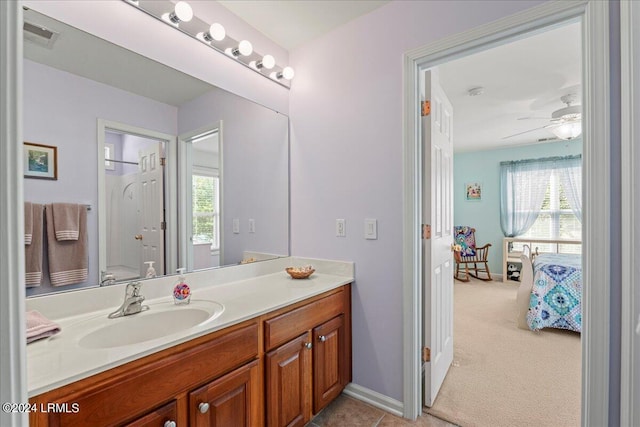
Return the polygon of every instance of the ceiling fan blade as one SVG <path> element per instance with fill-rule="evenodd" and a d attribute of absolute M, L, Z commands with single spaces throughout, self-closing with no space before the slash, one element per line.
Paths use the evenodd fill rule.
<path fill-rule="evenodd" d="M 531 119 L 540 120 L 551 120 L 551 118 L 549 117 L 541 117 L 529 116 L 525 116 L 527 117 L 521 117 L 516 119 L 519 120 L 533 120 Z"/>
<path fill-rule="evenodd" d="M 502 138 L 503 140 L 506 139 L 521 135 L 531 132 L 547 128 L 551 126 L 552 125 L 549 125 L 545 126 L 528 130 L 527 131 L 521 132 L 507 136 Z"/>

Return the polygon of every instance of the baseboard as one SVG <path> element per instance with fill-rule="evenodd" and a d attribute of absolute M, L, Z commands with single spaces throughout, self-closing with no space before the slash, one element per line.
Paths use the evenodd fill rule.
<path fill-rule="evenodd" d="M 345 388 L 343 392 L 347 395 L 376 407 L 399 417 L 403 417 L 404 406 L 402 402 L 389 397 L 377 392 L 353 383 L 349 383 Z"/>

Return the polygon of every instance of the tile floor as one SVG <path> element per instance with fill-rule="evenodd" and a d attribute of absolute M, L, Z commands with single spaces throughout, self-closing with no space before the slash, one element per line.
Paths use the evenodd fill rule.
<path fill-rule="evenodd" d="M 410 421 L 396 416 L 357 400 L 342 394 L 333 402 L 314 417 L 307 427 L 402 427 L 406 426 L 427 427 L 455 427 L 455 425 L 442 420 L 427 414 L 424 414 L 415 421 Z"/>

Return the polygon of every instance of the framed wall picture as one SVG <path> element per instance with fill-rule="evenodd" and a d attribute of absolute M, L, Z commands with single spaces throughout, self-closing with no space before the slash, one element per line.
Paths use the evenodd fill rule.
<path fill-rule="evenodd" d="M 57 170 L 57 147 L 27 142 L 24 142 L 24 178 L 32 178 L 57 180 L 58 171 Z"/>
<path fill-rule="evenodd" d="M 480 201 L 482 198 L 482 183 L 472 182 L 474 183 L 465 183 L 465 201 Z"/>

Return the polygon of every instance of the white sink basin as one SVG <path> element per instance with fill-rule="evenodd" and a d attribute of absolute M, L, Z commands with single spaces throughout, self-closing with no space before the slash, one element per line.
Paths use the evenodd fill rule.
<path fill-rule="evenodd" d="M 150 309 L 137 314 L 106 320 L 107 324 L 91 331 L 82 336 L 78 343 L 81 347 L 91 349 L 103 349 L 130 345 L 152 340 L 180 332 L 211 321 L 220 316 L 224 310 L 224 305 L 213 301 L 193 300 L 187 305 L 176 305 L 172 302 L 153 304 L 149 305 Z"/>

